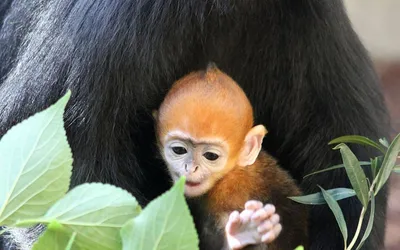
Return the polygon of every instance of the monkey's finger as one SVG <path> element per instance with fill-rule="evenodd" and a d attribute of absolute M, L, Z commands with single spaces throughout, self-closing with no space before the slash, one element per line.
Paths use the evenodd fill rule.
<path fill-rule="evenodd" d="M 248 210 L 257 210 L 262 208 L 263 207 L 263 203 L 259 201 L 255 200 L 250 200 L 245 203 L 245 209 Z"/>
<path fill-rule="evenodd" d="M 282 229 L 282 228 L 281 224 L 276 224 L 278 225 L 274 226 L 273 230 L 272 230 L 267 233 L 263 235 L 262 234 L 261 241 L 264 243 L 270 243 L 274 241 L 279 235 Z"/>
<path fill-rule="evenodd" d="M 267 204 L 264 208 L 257 210 L 253 215 L 251 219 L 254 221 L 260 222 L 267 219 L 275 213 L 275 206 L 271 205 L 272 204 Z"/>
<path fill-rule="evenodd" d="M 229 221 L 230 220 L 232 222 L 240 222 L 240 215 L 238 211 L 233 211 L 230 215 Z"/>
<path fill-rule="evenodd" d="M 271 214 L 275 213 L 276 211 L 276 209 L 274 205 L 270 204 L 266 204 L 264 207 L 264 210 Z"/>
<path fill-rule="evenodd" d="M 273 214 L 270 219 L 270 220 L 274 225 L 279 223 L 280 221 L 280 216 L 277 214 Z"/>
<path fill-rule="evenodd" d="M 251 218 L 252 221 L 257 222 L 261 222 L 268 219 L 270 215 L 271 214 L 267 213 L 264 209 L 260 209 L 256 211 L 255 211 Z"/>
<path fill-rule="evenodd" d="M 279 222 L 279 224 L 275 225 L 273 230 L 276 236 L 277 237 L 278 237 L 282 230 L 282 226 Z"/>
<path fill-rule="evenodd" d="M 240 215 L 238 211 L 234 211 L 230 214 L 228 222 L 235 223 L 239 222 L 240 224 Z"/>
<path fill-rule="evenodd" d="M 238 211 L 235 211 L 230 214 L 230 215 L 227 223 L 225 229 L 227 234 L 232 234 L 236 233 L 239 229 L 241 225 L 240 215 Z"/>
<path fill-rule="evenodd" d="M 240 214 L 241 223 L 244 224 L 249 222 L 250 221 L 251 217 L 254 213 L 254 211 L 252 210 L 243 210 Z"/>
<path fill-rule="evenodd" d="M 262 235 L 265 234 L 273 229 L 274 225 L 270 222 L 272 221 L 266 220 L 257 227 L 257 232 Z"/>

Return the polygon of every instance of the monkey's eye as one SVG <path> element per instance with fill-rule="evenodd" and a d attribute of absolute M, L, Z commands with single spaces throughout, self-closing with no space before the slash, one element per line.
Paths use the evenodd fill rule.
<path fill-rule="evenodd" d="M 213 161 L 214 161 L 218 159 L 219 157 L 219 155 L 211 152 L 207 152 L 202 155 L 208 160 Z"/>
<path fill-rule="evenodd" d="M 182 155 L 187 153 L 187 150 L 183 147 L 179 147 L 175 146 L 177 147 L 172 147 L 173 152 L 178 155 Z"/>

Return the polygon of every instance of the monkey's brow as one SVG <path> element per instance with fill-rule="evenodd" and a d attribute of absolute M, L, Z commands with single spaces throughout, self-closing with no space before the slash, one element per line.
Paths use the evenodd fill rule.
<path fill-rule="evenodd" d="M 223 145 L 225 142 L 225 140 L 218 138 L 204 138 L 198 139 L 194 138 L 188 134 L 184 132 L 180 131 L 171 131 L 166 135 L 166 139 L 181 139 L 186 140 L 193 144 L 216 144 Z"/>

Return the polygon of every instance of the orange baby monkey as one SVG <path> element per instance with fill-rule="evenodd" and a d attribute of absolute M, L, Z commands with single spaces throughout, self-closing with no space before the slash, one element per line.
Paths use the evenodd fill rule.
<path fill-rule="evenodd" d="M 176 181 L 182 176 L 186 176 L 185 193 L 200 239 L 200 249 L 208 250 L 215 249 L 267 249 L 292 250 L 299 245 L 307 246 L 307 210 L 304 206 L 287 199 L 288 196 L 296 196 L 302 194 L 293 179 L 282 169 L 277 166 L 277 162 L 262 149 L 262 141 L 267 132 L 266 128 L 262 125 L 253 126 L 253 112 L 252 107 L 245 93 L 235 81 L 211 64 L 205 71 L 193 72 L 179 80 L 173 85 L 159 109 L 154 115 L 156 120 L 158 144 L 172 180 Z"/>

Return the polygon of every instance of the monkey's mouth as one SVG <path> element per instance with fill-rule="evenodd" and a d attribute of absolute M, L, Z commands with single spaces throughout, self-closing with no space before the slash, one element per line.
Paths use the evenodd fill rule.
<path fill-rule="evenodd" d="M 187 182 L 185 184 L 190 187 L 196 187 L 200 185 L 202 183 L 200 182 L 199 182 L 185 181 Z"/>
<path fill-rule="evenodd" d="M 193 181 L 189 181 L 187 180 L 185 184 L 185 196 L 190 197 L 196 197 L 201 195 L 205 193 L 206 192 L 207 184 L 206 180 L 197 181 L 199 180 Z"/>

